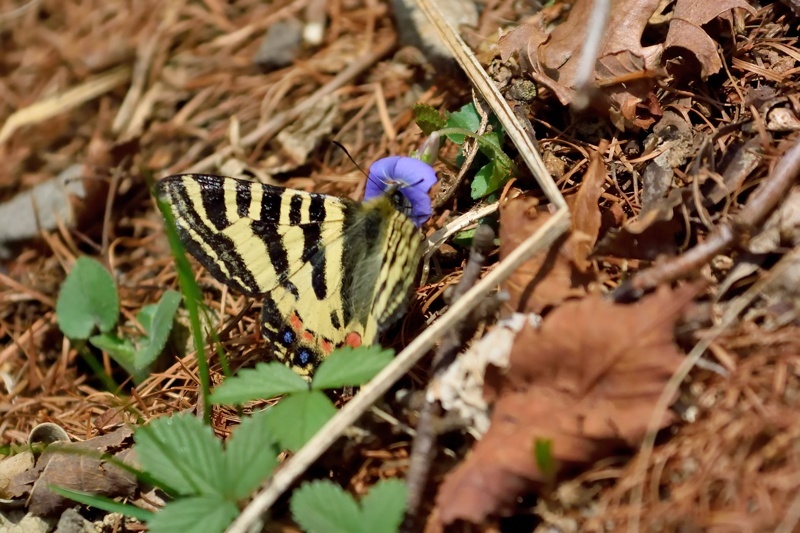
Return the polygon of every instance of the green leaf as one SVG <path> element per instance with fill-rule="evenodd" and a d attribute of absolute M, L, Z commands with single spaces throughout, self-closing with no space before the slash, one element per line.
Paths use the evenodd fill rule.
<path fill-rule="evenodd" d="M 467 130 L 471 132 L 476 132 L 480 126 L 481 119 L 475 107 L 474 103 L 469 103 L 456 112 L 450 113 L 446 113 L 446 126 L 449 128 L 458 128 Z M 447 138 L 451 141 L 457 144 L 463 144 L 466 136 L 458 134 L 446 134 Z"/>
<path fill-rule="evenodd" d="M 393 533 L 398 531 L 403 519 L 406 507 L 407 497 L 407 490 L 406 485 L 403 481 L 394 479 L 380 481 L 370 489 L 367 495 L 363 497 L 360 503 L 364 531 L 379 533 Z"/>
<path fill-rule="evenodd" d="M 145 368 L 156 359 L 163 350 L 172 328 L 174 316 L 182 299 L 182 295 L 176 291 L 168 290 L 162 296 L 151 315 L 150 311 L 140 312 L 139 317 L 150 317 L 149 321 L 145 319 L 148 325 L 143 324 L 148 334 L 147 338 L 143 340 L 135 356 L 135 365 L 137 369 Z"/>
<path fill-rule="evenodd" d="M 293 493 L 290 506 L 293 518 L 306 533 L 356 533 L 370 531 L 362 525 L 360 509 L 354 499 L 340 487 L 329 481 L 314 481 L 303 485 Z"/>
<path fill-rule="evenodd" d="M 415 121 L 420 128 L 426 135 L 430 135 L 434 131 L 444 128 L 446 124 L 446 121 L 436 109 L 426 104 L 418 103 L 413 106 L 413 110 Z"/>
<path fill-rule="evenodd" d="M 91 344 L 107 353 L 127 372 L 131 375 L 136 383 L 141 383 L 149 376 L 149 372 L 147 368 L 141 369 L 137 369 L 134 362 L 136 351 L 133 345 L 126 339 L 122 339 L 111 333 L 104 333 L 100 335 L 93 336 L 88 340 Z"/>
<path fill-rule="evenodd" d="M 150 533 L 171 533 L 183 531 L 210 533 L 223 532 L 238 515 L 239 511 L 235 504 L 218 496 L 202 496 L 198 497 L 183 498 L 170 502 L 147 522 Z"/>
<path fill-rule="evenodd" d="M 267 423 L 271 433 L 275 438 L 281 449 L 296 451 L 304 445 L 336 412 L 336 408 L 328 398 L 323 393 L 316 391 L 306 391 L 306 392 L 289 395 L 268 410 Z"/>
<path fill-rule="evenodd" d="M 134 435 L 136 453 L 142 469 L 152 474 L 169 488 L 183 495 L 220 495 L 220 480 L 224 477 L 225 463 L 221 443 L 214 435 L 212 430 L 199 419 L 188 413 L 183 413 L 170 417 L 164 417 L 153 420 L 150 424 L 137 429 Z"/>
<path fill-rule="evenodd" d="M 257 364 L 255 368 L 241 370 L 238 375 L 227 379 L 222 384 L 215 388 L 210 398 L 211 403 L 218 404 L 238 404 L 259 399 L 267 399 L 291 393 L 306 392 L 310 389 L 308 383 L 296 373 L 281 363 L 271 362 Z"/>
<path fill-rule="evenodd" d="M 490 162 L 479 169 L 472 181 L 471 188 L 471 197 L 474 199 L 482 198 L 490 193 L 490 182 L 495 169 L 494 164 Z"/>
<path fill-rule="evenodd" d="M 394 350 L 384 350 L 379 344 L 374 346 L 356 348 L 346 347 L 337 349 L 321 363 L 314 376 L 311 385 L 312 389 L 319 390 L 361 385 L 367 382 L 383 369 L 394 358 Z"/>
<path fill-rule="evenodd" d="M 232 436 L 226 445 L 225 453 L 226 473 L 224 492 L 230 498 L 238 500 L 248 497 L 253 490 L 259 486 L 261 482 L 271 475 L 273 470 L 277 463 L 278 451 L 274 445 L 267 423 L 268 411 L 261 411 L 243 419 L 239 427 L 235 429 Z"/>
<path fill-rule="evenodd" d="M 119 315 L 119 303 L 114 281 L 109 273 L 100 263 L 86 257 L 79 257 L 63 283 L 56 306 L 57 321 L 62 332 L 68 337 L 74 339 L 88 339 L 95 327 L 99 328 L 101 332 L 108 332 L 115 326 Z"/>
<path fill-rule="evenodd" d="M 534 442 L 534 454 L 537 466 L 539 470 L 547 480 L 554 480 L 555 478 L 557 465 L 552 453 L 552 440 L 537 438 Z"/>
<path fill-rule="evenodd" d="M 136 319 L 145 331 L 145 335 L 150 335 L 151 326 L 158 304 L 150 304 L 143 307 L 136 316 Z"/>
<path fill-rule="evenodd" d="M 113 513 L 118 513 L 144 522 L 150 520 L 154 515 L 154 513 L 129 504 L 125 504 L 94 494 L 49 484 L 48 489 L 60 495 L 82 504 Z"/>
<path fill-rule="evenodd" d="M 92 336 L 88 341 L 97 348 L 109 354 L 113 359 L 130 373 L 133 373 L 134 367 L 134 358 L 135 350 L 132 344 L 127 339 L 123 339 L 111 333 L 103 333 L 103 334 Z"/>
<path fill-rule="evenodd" d="M 496 161 L 492 161 L 485 165 L 478 171 L 473 179 L 471 187 L 471 197 L 476 200 L 485 197 L 501 188 L 507 182 L 510 175 L 505 169 L 498 165 Z"/>

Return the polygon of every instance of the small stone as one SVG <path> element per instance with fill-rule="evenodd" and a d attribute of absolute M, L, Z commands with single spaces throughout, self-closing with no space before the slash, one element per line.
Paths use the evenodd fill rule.
<path fill-rule="evenodd" d="M 302 23 L 296 19 L 288 19 L 276 23 L 269 27 L 253 59 L 254 64 L 267 71 L 279 69 L 292 64 L 299 52 L 302 39 L 303 27 Z"/>

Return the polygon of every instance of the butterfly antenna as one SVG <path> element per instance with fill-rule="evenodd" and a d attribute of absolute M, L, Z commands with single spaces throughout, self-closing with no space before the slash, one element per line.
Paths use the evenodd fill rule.
<path fill-rule="evenodd" d="M 360 166 L 354 159 L 346 148 L 342 144 L 337 141 L 333 140 L 332 143 L 341 149 L 348 158 L 361 173 L 368 177 L 368 175 Z"/>
<path fill-rule="evenodd" d="M 358 170 L 362 172 L 368 180 L 372 179 L 372 176 L 363 170 L 360 166 L 349 153 L 347 149 L 339 142 L 334 140 L 335 141 L 330 141 L 342 150 L 355 166 Z M 385 186 L 389 184 L 389 182 L 385 181 L 379 177 L 376 177 L 381 185 Z"/>

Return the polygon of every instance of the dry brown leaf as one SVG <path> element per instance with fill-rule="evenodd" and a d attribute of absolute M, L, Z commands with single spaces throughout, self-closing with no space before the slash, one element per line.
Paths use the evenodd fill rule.
<path fill-rule="evenodd" d="M 578 193 L 566 198 L 572 214 L 571 223 L 571 232 L 561 247 L 554 247 L 546 254 L 539 254 L 522 265 L 502 284 L 502 288 L 509 293 L 510 299 L 505 305 L 509 314 L 515 311 L 540 314 L 547 307 L 558 304 L 569 298 L 583 296 L 586 292 L 586 287 L 595 277 L 588 272 L 591 263 L 588 259 L 593 250 L 601 225 L 601 215 L 598 202 L 603 190 L 606 174 L 602 155 L 604 144 L 597 153 L 593 151 L 588 169 L 583 178 Z M 549 219 L 550 213 L 538 207 L 536 198 L 517 196 L 501 205 L 500 234 L 500 259 L 510 254 L 524 240 Z"/>
<path fill-rule="evenodd" d="M 741 7 L 755 13 L 745 0 L 724 0 L 720 2 L 698 2 L 694 0 L 679 0 L 675 8 L 666 42 L 644 47 L 641 43 L 644 31 L 649 21 L 661 4 L 660 0 L 611 0 L 609 18 L 597 55 L 595 74 L 596 84 L 599 90 L 593 97 L 592 105 L 598 112 L 607 113 L 616 127 L 623 131 L 630 128 L 649 128 L 661 115 L 661 108 L 654 93 L 655 77 L 666 60 L 682 57 L 697 64 L 693 70 L 699 70 L 702 79 L 718 71 L 721 65 L 714 42 L 701 26 L 735 8 Z M 522 25 L 505 36 L 500 43 L 501 57 L 507 58 L 516 50 L 527 61 L 531 76 L 539 83 L 551 90 L 564 106 L 572 102 L 581 49 L 584 45 L 594 2 L 590 0 L 577 0 L 567 19 L 548 35 L 539 24 Z"/>
<path fill-rule="evenodd" d="M 598 53 L 598 60 L 595 74 L 600 86 L 599 98 L 592 104 L 598 111 L 609 114 L 617 127 L 621 129 L 632 126 L 649 127 L 661 113 L 656 99 L 652 98 L 653 80 L 648 75 L 635 80 L 629 75 L 656 68 L 661 47 L 641 47 L 641 36 L 650 17 L 659 5 L 659 0 L 612 0 L 607 28 Z M 535 28 L 527 30 L 531 36 L 525 52 L 532 67 L 532 75 L 536 81 L 551 89 L 563 104 L 571 103 L 580 54 L 591 14 L 592 1 L 579 0 L 574 6 L 567 20 L 553 30 L 549 36 Z M 613 82 L 625 78 L 625 83 Z"/>
<path fill-rule="evenodd" d="M 679 65 L 683 75 L 690 73 L 694 76 L 697 71 L 703 80 L 720 70 L 722 66 L 715 41 L 700 27 L 735 8 L 742 8 L 755 15 L 756 11 L 744 0 L 722 0 L 699 2 L 695 0 L 678 0 L 676 4 L 664 46 L 664 65 L 671 61 L 676 61 L 670 71 L 676 73 L 675 65 Z"/>
<path fill-rule="evenodd" d="M 568 298 L 585 295 L 584 283 L 586 278 L 575 269 L 568 256 L 559 246 L 554 246 L 545 254 L 539 253 L 519 267 L 500 287 L 509 294 L 509 300 L 504 304 L 507 315 L 516 311 L 528 313 L 541 313 L 546 307 L 557 304 Z M 534 197 L 518 196 L 505 202 L 500 209 L 500 254 L 501 260 L 512 252 L 517 246 L 546 222 L 552 215 L 537 205 L 538 201 Z"/>
<path fill-rule="evenodd" d="M 99 458 L 100 453 L 114 455 L 133 434 L 130 428 L 122 427 L 114 432 L 82 442 L 54 444 L 46 448 L 34 467 L 20 474 L 13 479 L 9 491 L 15 498 L 30 494 L 28 511 L 39 516 L 49 516 L 57 513 L 74 502 L 49 490 L 49 484 L 109 497 L 133 497 L 138 482 L 134 475 Z M 129 445 L 124 445 L 125 449 L 116 455 L 117 459 L 129 461 Z"/>
<path fill-rule="evenodd" d="M 598 203 L 603 191 L 603 187 L 607 175 L 602 155 L 608 144 L 604 142 L 598 148 L 598 150 L 591 153 L 589 166 L 583 178 L 571 209 L 571 232 L 564 246 L 564 250 L 578 270 L 582 273 L 586 273 L 591 263 L 588 259 L 593 250 L 601 224 L 601 215 Z"/>
<path fill-rule="evenodd" d="M 684 358 L 673 341 L 673 326 L 696 292 L 696 287 L 687 286 L 674 291 L 664 287 L 634 305 L 615 304 L 596 295 L 564 304 L 547 316 L 538 330 L 527 326 L 518 336 L 512 351 L 509 369 L 487 380 L 487 396 L 497 395 L 490 428 L 468 459 L 447 476 L 436 498 L 440 520 L 446 525 L 459 520 L 479 522 L 512 506 L 519 496 L 548 480 L 536 464 L 533 450 L 537 440 L 550 440 L 553 458 L 560 470 L 594 462 L 622 446 L 636 447 L 645 435 L 655 404 L 665 385 Z M 672 417 L 668 413 L 661 422 L 661 428 L 670 423 Z"/>
<path fill-rule="evenodd" d="M 681 215 L 675 216 L 675 211 L 680 208 L 691 195 L 691 191 L 687 189 L 673 189 L 666 197 L 653 203 L 648 211 L 642 212 L 636 217 L 628 220 L 622 228 L 608 230 L 595 248 L 594 255 L 601 257 L 610 256 L 631 259 L 654 260 L 661 255 L 674 255 L 678 249 L 678 236 L 683 227 Z"/>

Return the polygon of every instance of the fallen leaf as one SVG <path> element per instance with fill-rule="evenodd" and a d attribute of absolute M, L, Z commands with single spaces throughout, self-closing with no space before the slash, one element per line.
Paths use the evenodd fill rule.
<path fill-rule="evenodd" d="M 713 1 L 677 0 L 664 45 L 663 61 L 671 73 L 685 76 L 689 75 L 693 77 L 698 74 L 702 80 L 718 72 L 722 66 L 715 40 L 701 27 L 714 19 L 727 13 L 734 8 L 742 8 L 755 16 L 756 10 L 744 0 L 719 0 Z"/>
<path fill-rule="evenodd" d="M 48 516 L 56 514 L 72 504 L 72 500 L 63 497 L 49 490 L 48 485 L 55 485 L 88 492 L 109 497 L 133 497 L 138 482 L 134 475 L 100 458 L 101 454 L 115 455 L 117 459 L 131 461 L 130 449 L 123 444 L 132 438 L 132 430 L 127 427 L 122 427 L 113 432 L 81 442 L 59 443 L 49 445 L 38 459 L 35 466 L 14 477 L 8 492 L 15 497 L 29 496 L 29 512 L 39 516 Z"/>
<path fill-rule="evenodd" d="M 729 153 L 733 152 L 722 174 L 722 184 L 717 181 L 712 182 L 709 192 L 704 195 L 704 201 L 708 206 L 718 203 L 727 197 L 731 197 L 737 193 L 747 177 L 760 165 L 763 155 L 763 151 L 759 137 L 754 137 L 743 145 L 729 147 Z"/>
<path fill-rule="evenodd" d="M 593 151 L 590 156 L 589 167 L 584 175 L 579 189 L 571 206 L 571 232 L 564 246 L 564 250 L 580 273 L 586 273 L 591 263 L 588 259 L 593 250 L 601 224 L 601 215 L 598 202 L 602 194 L 605 181 L 607 175 L 602 155 L 607 147 L 607 143 L 602 141 L 597 151 Z"/>
<path fill-rule="evenodd" d="M 566 252 L 559 246 L 554 246 L 546 253 L 540 253 L 524 263 L 508 278 L 501 284 L 501 288 L 508 293 L 509 299 L 504 305 L 507 315 L 515 312 L 534 313 L 539 314 L 549 306 L 558 304 L 568 298 L 585 294 L 584 284 L 589 281 L 575 268 Z M 517 246 L 546 222 L 552 215 L 543 208 L 538 205 L 538 199 L 526 196 L 518 196 L 506 201 L 500 208 L 500 256 L 501 260 L 512 252 Z"/>
<path fill-rule="evenodd" d="M 683 226 L 681 218 L 675 216 L 675 211 L 680 208 L 691 194 L 689 189 L 673 189 L 666 198 L 654 202 L 648 211 L 642 212 L 637 216 L 627 221 L 622 228 L 610 229 L 596 245 L 594 255 L 601 257 L 610 256 L 629 259 L 654 260 L 661 255 L 673 255 L 677 252 L 679 243 L 678 238 Z"/>
<path fill-rule="evenodd" d="M 441 522 L 446 525 L 459 519 L 481 524 L 491 514 L 501 514 L 515 504 L 517 498 L 547 482 L 549 477 L 540 471 L 533 451 L 537 441 L 549 439 L 556 472 L 597 461 L 622 446 L 636 447 L 645 435 L 656 402 L 668 381 L 684 358 L 674 343 L 674 324 L 698 290 L 688 285 L 674 291 L 664 287 L 633 305 L 616 304 L 595 295 L 562 304 L 546 317 L 538 329 L 526 325 L 513 345 L 508 371 L 496 371 L 491 380 L 487 375 L 486 395 L 497 395 L 489 430 L 467 459 L 447 476 L 439 491 L 436 501 Z M 668 425 L 673 418 L 668 412 L 660 422 L 661 427 Z"/>

